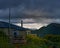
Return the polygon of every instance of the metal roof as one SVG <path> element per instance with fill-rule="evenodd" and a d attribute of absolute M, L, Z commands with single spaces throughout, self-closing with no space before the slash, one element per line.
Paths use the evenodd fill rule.
<path fill-rule="evenodd" d="M 25 28 L 12 24 L 10 24 L 10 28 L 13 29 L 20 30 L 23 31 L 28 29 L 26 28 Z M 0 28 L 9 28 L 9 23 L 7 22 L 0 21 Z"/>

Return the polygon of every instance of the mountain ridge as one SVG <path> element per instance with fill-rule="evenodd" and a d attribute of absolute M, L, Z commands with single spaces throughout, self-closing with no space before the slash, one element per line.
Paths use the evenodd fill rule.
<path fill-rule="evenodd" d="M 51 34 L 54 35 L 60 35 L 60 23 L 52 23 L 46 26 L 44 26 L 39 29 L 32 32 L 32 33 L 37 34 L 37 35 L 42 37 L 43 36 Z"/>

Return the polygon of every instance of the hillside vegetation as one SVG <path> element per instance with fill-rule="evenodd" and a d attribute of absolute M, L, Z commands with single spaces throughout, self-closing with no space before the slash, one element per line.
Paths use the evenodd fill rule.
<path fill-rule="evenodd" d="M 0 48 L 14 48 L 12 44 L 9 44 L 9 39 L 4 32 L 0 31 Z"/>
<path fill-rule="evenodd" d="M 60 35 L 54 35 L 48 34 L 43 37 L 43 38 L 35 35 L 35 36 L 31 34 L 29 36 L 28 34 L 26 38 L 27 42 L 27 43 L 23 45 L 19 44 L 17 44 L 19 48 L 60 48 Z M 10 41 L 8 36 L 3 32 L 0 31 L 0 48 L 13 48 L 17 47 L 12 44 L 9 44 L 9 40 Z"/>
<path fill-rule="evenodd" d="M 42 38 L 36 36 L 28 35 L 27 38 L 27 44 L 26 45 L 22 45 L 19 47 L 24 48 L 51 48 L 55 47 L 56 48 L 60 48 L 60 45 L 57 41 L 56 43 L 52 41 L 47 39 L 46 37 Z M 53 38 L 54 38 L 54 37 L 53 36 Z M 45 40 L 45 38 L 46 38 L 46 39 Z"/>

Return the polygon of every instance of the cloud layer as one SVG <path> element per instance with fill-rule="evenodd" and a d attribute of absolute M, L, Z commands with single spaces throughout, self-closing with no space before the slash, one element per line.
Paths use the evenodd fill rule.
<path fill-rule="evenodd" d="M 60 21 L 60 0 L 0 0 L 0 20 L 6 20 L 7 21 L 8 20 L 8 16 L 9 16 L 9 7 L 11 10 L 10 10 L 11 19 L 12 21 L 11 22 L 20 22 L 21 19 L 25 20 L 24 22 L 26 22 L 27 23 L 30 22 L 30 23 L 51 23 L 51 22 L 59 22 Z M 30 20 L 30 21 L 27 21 L 27 20 Z M 26 19 L 28 19 L 26 20 Z M 31 19 L 33 19 L 31 20 Z M 17 19 L 17 20 L 16 19 Z M 16 20 L 16 21 L 15 21 Z"/>

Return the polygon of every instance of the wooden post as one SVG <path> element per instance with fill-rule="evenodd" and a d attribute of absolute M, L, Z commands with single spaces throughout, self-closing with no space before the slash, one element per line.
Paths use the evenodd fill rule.
<path fill-rule="evenodd" d="M 8 37 L 9 41 L 9 44 L 11 39 L 10 38 L 10 7 L 9 9 L 9 13 L 8 22 L 9 20 L 8 24 L 9 22 L 8 29 L 8 33 L 9 39 Z"/>

